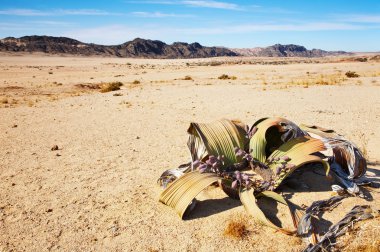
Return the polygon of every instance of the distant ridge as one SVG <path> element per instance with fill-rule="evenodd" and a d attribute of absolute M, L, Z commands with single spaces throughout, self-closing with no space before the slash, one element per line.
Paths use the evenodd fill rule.
<path fill-rule="evenodd" d="M 287 45 L 275 44 L 276 45 L 266 47 L 246 48 L 240 49 L 242 48 L 230 49 L 241 56 L 269 57 L 320 57 L 340 55 L 348 55 L 352 54 L 347 52 L 341 51 L 325 51 L 320 49 L 316 49 L 308 50 L 303 46 L 291 44 Z"/>
<path fill-rule="evenodd" d="M 115 45 L 109 46 L 90 43 L 84 43 L 77 40 L 65 37 L 39 36 L 25 36 L 20 38 L 8 37 L 0 40 L 0 52 L 24 52 L 33 53 L 37 52 L 51 54 L 67 54 L 72 55 L 95 56 L 127 57 L 136 58 L 160 58 L 164 59 L 187 58 L 199 58 L 229 56 L 245 56 L 268 57 L 322 57 L 326 56 L 351 54 L 343 51 L 330 52 L 318 49 L 307 50 L 305 47 L 297 45 L 285 45 L 277 44 L 272 46 L 260 48 L 232 49 L 221 47 L 205 47 L 196 42 L 190 44 L 182 42 L 176 42 L 170 45 L 158 40 L 149 40 L 138 38 L 119 45 Z"/>
<path fill-rule="evenodd" d="M 189 43 L 178 42 L 168 45 L 166 43 L 156 40 L 148 40 L 137 38 L 131 41 L 118 45 L 110 46 L 100 45 L 89 43 L 84 43 L 70 38 L 62 37 L 40 36 L 25 36 L 18 38 L 8 37 L 0 40 L 0 51 L 7 52 L 39 52 L 51 54 L 65 54 L 91 56 L 111 56 L 122 57 L 145 58 L 199 58 L 225 56 L 238 56 L 238 54 L 226 48 L 220 47 L 205 47 L 197 43 L 187 44 Z"/>

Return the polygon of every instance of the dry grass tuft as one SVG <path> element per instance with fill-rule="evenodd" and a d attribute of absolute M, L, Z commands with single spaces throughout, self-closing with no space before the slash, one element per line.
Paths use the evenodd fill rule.
<path fill-rule="evenodd" d="M 226 79 L 231 80 L 229 79 L 234 80 L 238 79 L 237 78 L 236 76 L 231 76 L 224 74 L 223 74 L 217 78 L 223 80 L 228 80 Z"/>
<path fill-rule="evenodd" d="M 100 92 L 105 93 L 105 92 L 109 92 L 117 90 L 120 90 L 120 87 L 123 86 L 123 83 L 119 82 L 112 82 L 110 83 L 104 83 L 100 85 Z"/>
<path fill-rule="evenodd" d="M 288 83 L 288 85 L 293 86 L 302 86 L 306 88 L 310 86 L 317 85 L 339 85 L 348 79 L 345 76 L 339 73 L 330 74 L 326 74 L 312 75 L 309 73 L 310 74 L 304 77 L 300 77 L 299 79 L 292 79 L 290 83 Z"/>
<path fill-rule="evenodd" d="M 132 83 L 132 84 L 137 85 L 141 83 L 139 80 L 134 80 Z"/>
<path fill-rule="evenodd" d="M 355 72 L 351 71 L 349 71 L 344 74 L 349 78 L 356 78 L 360 76 L 360 75 Z"/>
<path fill-rule="evenodd" d="M 224 235 L 232 237 L 237 239 L 241 239 L 245 237 L 248 233 L 248 231 L 244 222 L 242 219 L 239 219 L 235 220 L 231 220 L 227 225 L 227 226 L 224 231 Z"/>
<path fill-rule="evenodd" d="M 94 84 L 91 83 L 87 84 L 76 84 L 75 87 L 83 89 L 91 89 L 89 90 L 96 89 L 100 89 L 100 84 Z"/>
<path fill-rule="evenodd" d="M 118 104 L 123 105 L 124 105 L 128 108 L 132 107 L 132 103 L 128 101 L 123 101 Z"/>
<path fill-rule="evenodd" d="M 193 78 L 192 77 L 187 75 L 187 76 L 184 77 L 183 80 L 193 80 Z"/>

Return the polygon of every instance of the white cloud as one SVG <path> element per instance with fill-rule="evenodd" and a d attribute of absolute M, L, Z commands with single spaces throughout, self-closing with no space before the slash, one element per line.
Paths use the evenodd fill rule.
<path fill-rule="evenodd" d="M 246 34 L 254 32 L 289 31 L 297 32 L 318 31 L 344 30 L 360 30 L 367 29 L 367 27 L 363 26 L 341 23 L 305 23 L 303 24 L 244 24 L 232 26 L 219 27 L 199 28 L 193 28 L 182 30 L 178 30 L 175 32 L 184 32 L 188 34 L 196 35 L 200 35 L 215 34 L 215 35 L 222 34 Z"/>
<path fill-rule="evenodd" d="M 126 1 L 126 3 L 139 4 L 157 4 L 168 5 L 172 5 L 179 4 L 179 2 L 177 1 L 164 1 L 156 0 L 158 1 L 150 0 L 144 0 L 140 1 Z"/>
<path fill-rule="evenodd" d="M 236 10 L 240 10 L 240 8 L 238 5 L 231 3 L 215 1 L 210 1 L 192 0 L 188 0 L 184 1 L 181 1 L 181 4 L 182 3 L 189 6 L 199 7 L 212 8 L 223 9 Z"/>
<path fill-rule="evenodd" d="M 193 7 L 213 8 L 218 9 L 238 10 L 242 10 L 242 8 L 238 5 L 233 3 L 223 2 L 211 0 L 192 0 L 170 1 L 166 1 L 156 0 L 158 1 L 150 0 L 144 0 L 142 1 L 127 1 L 127 3 L 140 4 L 151 4 L 172 5 L 181 5 Z M 250 7 L 255 8 L 260 7 L 256 5 L 251 5 Z"/>
<path fill-rule="evenodd" d="M 363 15 L 353 14 L 351 15 L 346 15 L 338 16 L 338 19 L 346 22 L 361 23 L 380 23 L 380 15 Z"/>
<path fill-rule="evenodd" d="M 10 9 L 6 10 L 0 10 L 0 15 L 7 15 L 24 16 L 44 16 L 51 15 L 51 14 L 37 10 L 29 9 Z"/>
<path fill-rule="evenodd" d="M 57 26 L 71 26 L 75 24 L 76 23 L 68 22 L 63 22 L 47 20 L 41 20 L 37 21 L 29 21 L 29 23 L 34 24 L 40 25 Z"/>
<path fill-rule="evenodd" d="M 22 31 L 26 30 L 27 26 L 26 28 L 24 24 L 13 23 L 1 22 L 0 23 L 0 31 L 10 31 L 12 32 L 16 30 L 18 31 Z"/>
<path fill-rule="evenodd" d="M 100 10 L 92 9 L 60 9 L 48 10 L 26 9 L 7 9 L 5 10 L 0 10 L 0 15 L 26 16 L 46 16 L 67 15 L 94 15 L 98 16 L 103 15 L 101 16 L 110 15 L 120 15 L 117 13 L 112 13 Z"/>
<path fill-rule="evenodd" d="M 313 23 L 291 24 L 258 24 L 246 25 L 231 27 L 231 31 L 241 32 L 258 31 L 318 31 L 341 30 L 355 30 L 362 29 L 362 26 L 353 25 L 344 23 L 339 23 L 319 22 L 317 23 Z"/>
<path fill-rule="evenodd" d="M 177 14 L 171 13 L 153 12 L 132 12 L 133 15 L 138 17 L 149 18 L 159 18 L 174 17 L 183 18 L 194 17 L 193 15 Z"/>
<path fill-rule="evenodd" d="M 93 9 L 71 9 L 73 10 L 67 9 L 60 9 L 62 10 L 57 10 L 56 13 L 64 15 L 118 15 L 118 13 L 112 13 L 105 11 Z"/>

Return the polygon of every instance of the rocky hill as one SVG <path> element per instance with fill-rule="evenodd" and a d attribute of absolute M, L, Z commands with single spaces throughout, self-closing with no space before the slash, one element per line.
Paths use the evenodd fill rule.
<path fill-rule="evenodd" d="M 302 46 L 291 44 L 287 45 L 275 44 L 275 45 L 267 47 L 246 48 L 240 49 L 230 49 L 240 55 L 245 56 L 268 57 L 320 57 L 338 55 L 344 55 L 351 54 L 343 51 L 326 51 L 319 49 L 315 49 L 309 50 Z"/>
<path fill-rule="evenodd" d="M 169 45 L 157 40 L 147 40 L 138 38 L 134 40 L 119 45 L 111 46 L 100 45 L 88 43 L 84 43 L 76 40 L 64 37 L 38 36 L 25 36 L 18 38 L 8 37 L 0 40 L 0 51 L 7 52 L 39 52 L 51 54 L 69 54 L 73 55 L 98 56 L 133 57 L 140 58 L 198 58 L 224 56 L 237 56 L 237 54 L 226 48 L 218 47 L 206 47 L 196 43 L 191 44 L 179 42 Z"/>
<path fill-rule="evenodd" d="M 25 36 L 20 38 L 8 37 L 0 40 L 0 52 L 25 52 L 32 53 L 37 52 L 51 54 L 64 54 L 90 56 L 105 56 L 122 57 L 145 58 L 199 58 L 225 56 L 244 56 L 267 57 L 321 57 L 326 56 L 348 54 L 342 51 L 331 52 L 318 49 L 307 50 L 305 47 L 297 45 L 284 45 L 278 44 L 267 47 L 263 47 L 239 49 L 230 49 L 222 47 L 207 47 L 203 46 L 198 43 L 190 43 L 176 42 L 170 45 L 158 40 L 149 40 L 137 38 L 131 41 L 118 45 L 108 46 L 89 43 L 84 43 L 70 38 L 62 37 L 40 36 Z"/>

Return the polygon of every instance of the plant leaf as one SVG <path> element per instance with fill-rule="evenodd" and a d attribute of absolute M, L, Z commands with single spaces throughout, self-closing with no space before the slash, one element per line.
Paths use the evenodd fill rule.
<path fill-rule="evenodd" d="M 296 232 L 288 229 L 281 228 L 275 225 L 269 220 L 267 219 L 265 215 L 262 211 L 258 206 L 256 202 L 256 199 L 254 195 L 254 190 L 252 187 L 251 189 L 241 188 L 240 193 L 240 199 L 246 210 L 246 211 L 258 221 L 263 224 L 270 227 L 289 235 L 293 234 Z M 258 195 L 258 197 L 269 197 L 279 202 L 288 206 L 288 205 L 284 198 L 280 195 L 274 192 L 265 191 Z"/>
<path fill-rule="evenodd" d="M 360 221 L 369 219 L 374 218 L 371 207 L 368 205 L 356 205 L 339 221 L 330 227 L 329 229 L 316 245 L 309 244 L 303 251 L 304 252 L 326 251 L 330 251 L 332 246 L 334 246 L 334 242 L 336 238 L 345 234 L 349 229 L 348 227 L 353 227 L 355 223 Z"/>
<path fill-rule="evenodd" d="M 297 125 L 290 121 L 286 119 L 282 118 L 268 118 L 259 120 L 252 126 L 257 128 L 256 133 L 252 137 L 250 141 L 250 145 L 251 153 L 252 157 L 256 159 L 261 162 L 265 162 L 267 157 L 273 150 L 271 149 L 276 149 L 282 144 L 292 139 L 298 137 L 306 135 Z"/>
<path fill-rule="evenodd" d="M 315 244 L 319 241 L 315 232 L 315 228 L 316 216 L 322 212 L 326 211 L 330 211 L 336 207 L 344 197 L 342 196 L 335 196 L 328 199 L 315 201 L 307 208 L 298 222 L 297 233 L 300 236 L 309 244 Z"/>
<path fill-rule="evenodd" d="M 247 144 L 246 131 L 244 126 L 240 122 L 223 119 L 215 122 L 206 124 L 202 123 L 191 123 L 188 132 L 190 135 L 188 144 L 193 160 L 197 159 L 201 160 L 208 155 L 213 155 L 215 156 L 224 155 L 224 163 L 223 168 L 232 165 L 241 161 L 241 157 L 236 157 L 234 149 L 237 147 L 241 149 L 246 149 Z"/>
<path fill-rule="evenodd" d="M 349 141 L 342 136 L 338 134 L 333 130 L 329 130 L 316 126 L 308 126 L 302 124 L 300 127 L 308 133 L 314 137 L 322 139 L 326 147 L 332 150 L 332 156 L 334 157 L 334 161 L 337 162 L 350 177 L 351 179 L 358 178 L 364 175 L 367 169 L 367 163 L 365 158 L 363 154 L 355 144 Z"/>
<path fill-rule="evenodd" d="M 313 138 L 307 137 L 300 137 L 291 140 L 285 143 L 272 153 L 268 159 L 282 158 L 282 157 L 286 156 L 291 160 L 289 161 L 293 166 L 289 170 L 276 176 L 275 181 L 275 188 L 279 186 L 284 179 L 288 176 L 295 170 L 300 167 L 308 163 L 320 162 L 324 167 L 326 171 L 326 175 L 328 175 L 330 169 L 329 164 L 319 156 L 311 154 L 322 151 L 326 149 L 324 144 L 321 140 Z M 273 163 L 269 165 L 271 170 L 275 172 L 277 167 L 277 163 Z"/>
<path fill-rule="evenodd" d="M 172 183 L 161 193 L 159 201 L 175 209 L 178 215 L 182 218 L 186 210 L 189 206 L 193 199 L 203 190 L 210 185 L 216 182 L 220 179 L 216 174 L 212 173 L 199 173 L 198 171 L 194 171 L 185 174 L 176 180 Z"/>
<path fill-rule="evenodd" d="M 190 161 L 189 163 L 180 165 L 178 168 L 170 169 L 167 170 L 163 172 L 157 182 L 164 188 L 166 188 L 168 184 L 182 176 L 184 174 L 190 171 L 191 169 L 192 164 Z"/>

